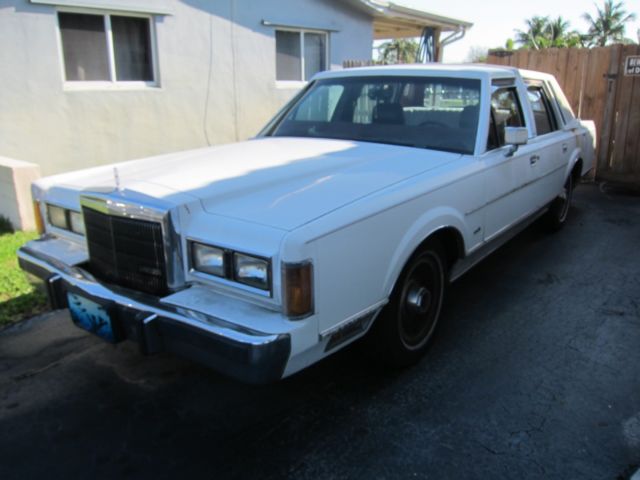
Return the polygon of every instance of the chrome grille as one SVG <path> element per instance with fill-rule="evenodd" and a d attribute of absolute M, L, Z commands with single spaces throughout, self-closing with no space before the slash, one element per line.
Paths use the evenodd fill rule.
<path fill-rule="evenodd" d="M 83 206 L 83 211 L 89 255 L 90 271 L 97 278 L 116 285 L 160 296 L 168 294 L 162 228 L 160 223 L 105 214 Z"/>

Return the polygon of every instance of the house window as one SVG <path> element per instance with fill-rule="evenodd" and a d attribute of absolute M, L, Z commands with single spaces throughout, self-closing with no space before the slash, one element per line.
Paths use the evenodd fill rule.
<path fill-rule="evenodd" d="M 114 15 L 103 15 L 79 13 L 59 12 L 58 17 L 63 55 L 65 79 L 70 82 L 155 82 L 154 73 L 150 17 Z"/>
<path fill-rule="evenodd" d="M 308 81 L 314 74 L 327 69 L 328 35 L 322 32 L 276 30 L 276 80 L 281 81 Z"/>

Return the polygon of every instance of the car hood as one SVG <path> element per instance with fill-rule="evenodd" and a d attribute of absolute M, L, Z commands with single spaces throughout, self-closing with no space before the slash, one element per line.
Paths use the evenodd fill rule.
<path fill-rule="evenodd" d="M 174 204 L 185 203 L 185 198 L 198 199 L 206 212 L 266 225 L 285 230 L 291 230 L 370 194 L 411 177 L 442 165 L 460 157 L 456 154 L 391 145 L 338 140 L 298 138 L 270 137 L 238 143 L 148 158 L 59 176 L 59 182 L 70 186 L 83 187 L 118 183 L 121 188 L 152 196 L 162 196 L 165 203 Z"/>

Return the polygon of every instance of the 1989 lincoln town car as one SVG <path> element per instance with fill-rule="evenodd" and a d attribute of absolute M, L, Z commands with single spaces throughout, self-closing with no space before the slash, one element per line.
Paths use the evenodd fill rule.
<path fill-rule="evenodd" d="M 552 230 L 565 224 L 574 185 L 593 165 L 595 132 L 593 123 L 577 120 L 554 77 L 540 73 L 492 66 L 405 66 L 356 69 L 318 74 L 255 138 L 246 142 L 167 155 L 49 177 L 32 185 L 37 214 L 43 224 L 43 236 L 18 250 L 21 268 L 45 280 L 53 307 L 68 307 L 74 323 L 110 341 L 135 340 L 145 354 L 165 350 L 184 355 L 246 382 L 267 382 L 291 375 L 369 333 L 375 352 L 397 366 L 416 362 L 424 352 L 439 320 L 446 286 L 540 215 Z"/>

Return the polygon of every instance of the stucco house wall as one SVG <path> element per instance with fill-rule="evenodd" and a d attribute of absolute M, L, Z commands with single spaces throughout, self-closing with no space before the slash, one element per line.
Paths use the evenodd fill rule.
<path fill-rule="evenodd" d="M 0 5 L 0 155 L 35 163 L 45 175 L 156 154 L 245 139 L 257 133 L 275 111 L 301 87 L 300 83 L 276 82 L 275 24 L 329 30 L 329 68 L 340 68 L 343 60 L 370 58 L 373 35 L 371 17 L 339 0 L 134 0 L 130 2 L 103 0 L 59 0 L 57 7 L 51 0 L 3 0 Z M 163 10 L 169 14 L 152 14 L 157 62 L 158 86 L 92 88 L 85 86 L 72 88 L 65 83 L 56 12 L 60 4 L 71 3 L 75 5 L 83 2 L 118 13 L 118 5 L 139 6 L 141 12 Z M 102 11 L 74 7 L 74 11 L 93 13 Z"/>

